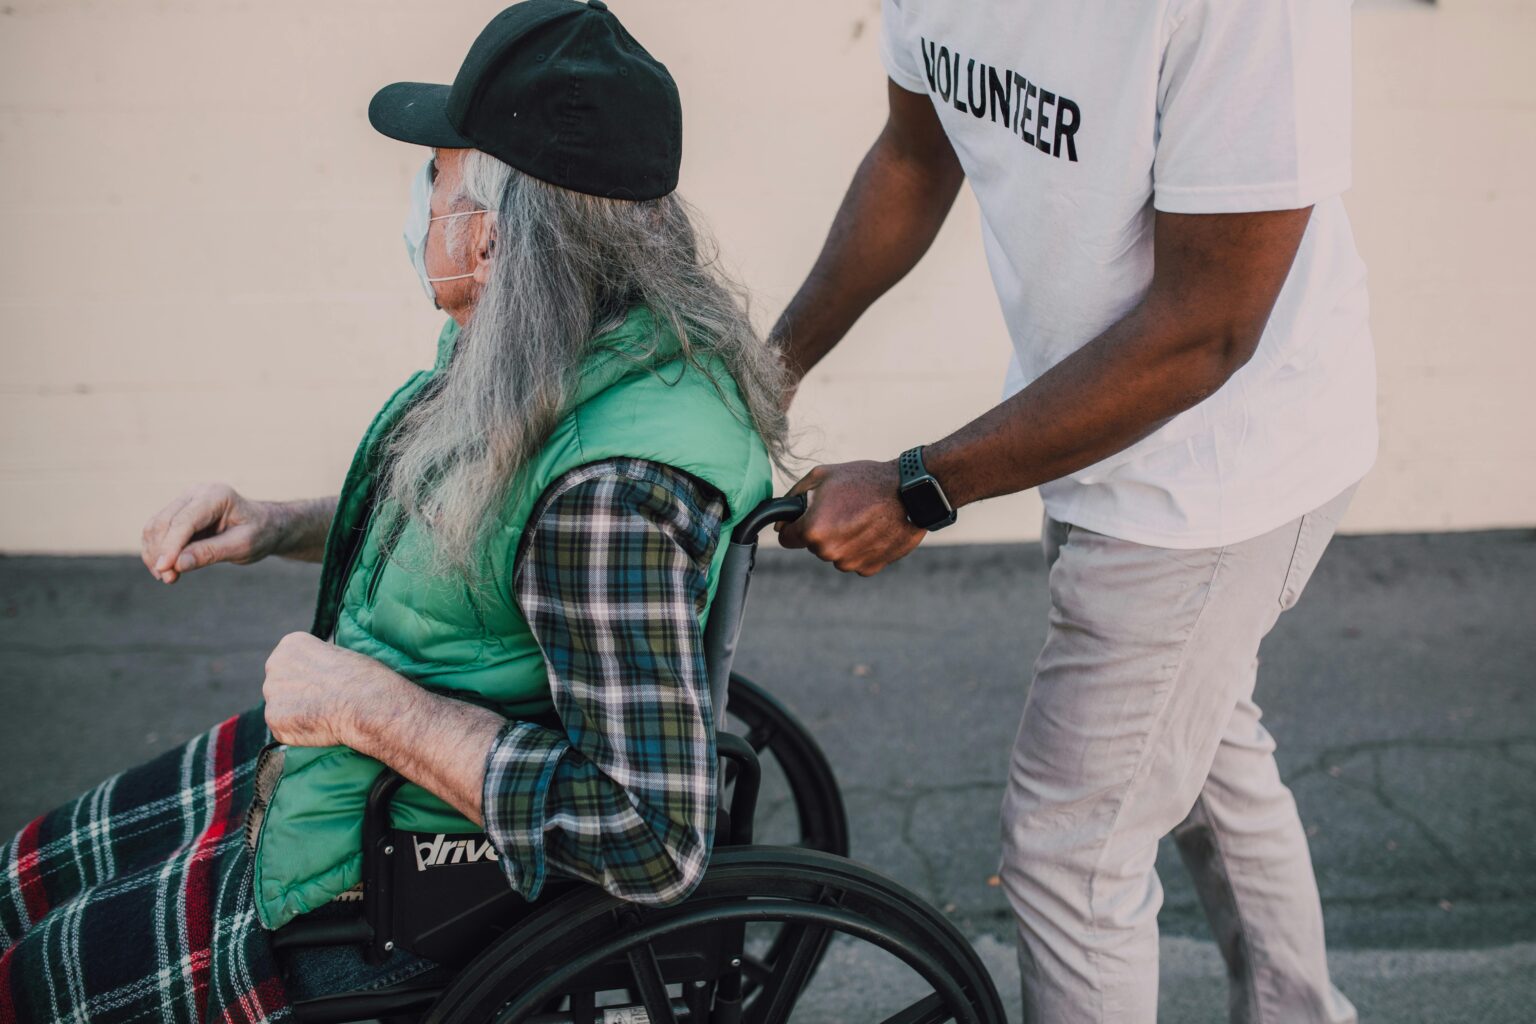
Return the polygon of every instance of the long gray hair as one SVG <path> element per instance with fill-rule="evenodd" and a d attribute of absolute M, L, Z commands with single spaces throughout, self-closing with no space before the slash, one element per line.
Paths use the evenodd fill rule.
<path fill-rule="evenodd" d="M 675 194 L 647 202 L 607 199 L 571 191 L 525 175 L 493 156 L 472 149 L 464 155 L 461 190 L 452 199 L 450 209 L 487 209 L 496 220 L 491 275 L 458 337 L 452 359 L 403 418 L 389 441 L 381 498 L 392 499 L 425 529 L 433 544 L 429 564 L 419 567 L 432 576 L 455 572 L 478 583 L 475 549 L 483 531 L 493 529 L 515 474 L 543 446 L 569 404 L 594 335 L 618 324 L 631 306 L 644 305 L 654 313 L 657 326 L 678 336 L 683 357 L 696 364 L 710 354 L 721 360 L 735 382 L 754 426 L 781 469 L 789 458 L 786 419 L 781 407 L 787 376 L 779 356 L 758 335 L 748 318 L 746 292 L 721 271 L 715 246 L 694 227 L 690 207 Z M 457 252 L 470 237 L 468 217 L 446 221 L 449 252 Z"/>

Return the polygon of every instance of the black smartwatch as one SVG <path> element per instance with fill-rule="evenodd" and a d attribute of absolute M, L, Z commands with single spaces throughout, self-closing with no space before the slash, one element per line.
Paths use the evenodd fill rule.
<path fill-rule="evenodd" d="M 914 525 L 929 531 L 941 529 L 954 523 L 958 517 L 937 479 L 928 473 L 922 459 L 922 446 L 917 446 L 903 453 L 898 462 L 900 476 L 899 497 L 906 511 L 908 521 Z"/>

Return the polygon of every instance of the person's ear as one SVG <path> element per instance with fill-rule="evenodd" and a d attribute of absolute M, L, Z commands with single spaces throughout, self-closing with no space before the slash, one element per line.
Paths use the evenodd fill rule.
<path fill-rule="evenodd" d="M 472 248 L 474 281 L 481 286 L 486 285 L 489 279 L 491 266 L 495 256 L 496 234 L 494 218 L 494 210 L 478 217 Z"/>

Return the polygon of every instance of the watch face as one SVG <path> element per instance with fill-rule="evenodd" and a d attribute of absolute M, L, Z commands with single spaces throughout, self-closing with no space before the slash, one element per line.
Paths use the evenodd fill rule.
<path fill-rule="evenodd" d="M 952 510 L 935 481 L 929 477 L 915 482 L 902 489 L 901 493 L 910 521 L 915 525 L 922 527 L 945 519 L 951 514 Z"/>

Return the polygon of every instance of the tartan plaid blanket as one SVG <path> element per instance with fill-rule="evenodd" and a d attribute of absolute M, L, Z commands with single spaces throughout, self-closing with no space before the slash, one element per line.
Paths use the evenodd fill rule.
<path fill-rule="evenodd" d="M 26 825 L 0 852 L 0 1024 L 205 1022 L 256 1024 L 291 1020 L 286 993 L 266 934 L 255 920 L 252 867 L 241 824 L 253 792 L 256 756 L 270 737 L 259 705 L 139 766 L 113 776 L 85 794 Z"/>

